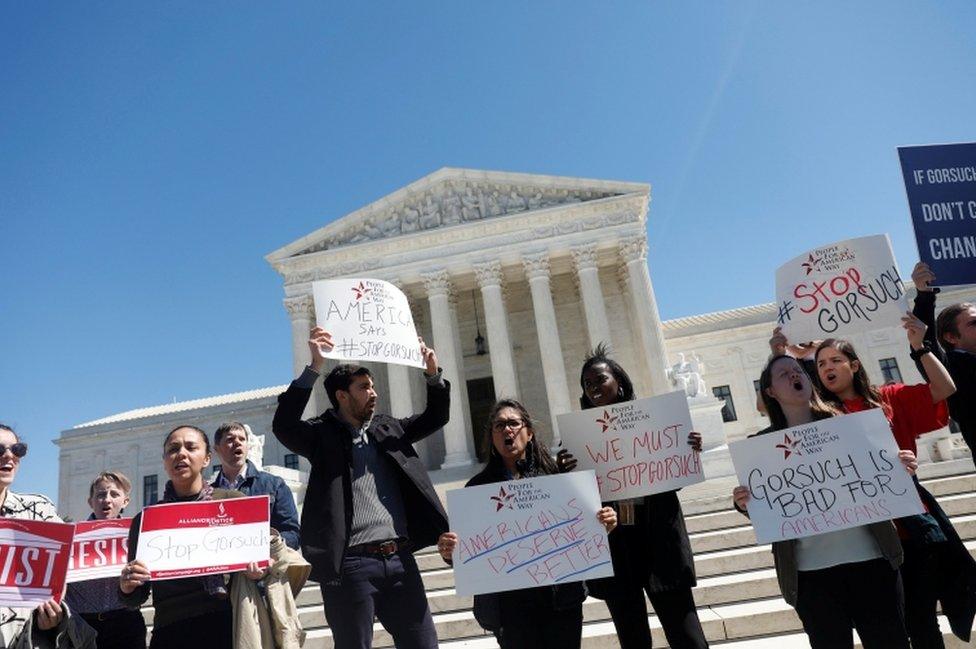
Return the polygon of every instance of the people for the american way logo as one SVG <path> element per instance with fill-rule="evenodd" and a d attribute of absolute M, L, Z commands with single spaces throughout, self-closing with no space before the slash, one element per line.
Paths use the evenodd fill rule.
<path fill-rule="evenodd" d="M 800 447 L 801 441 L 799 438 L 791 439 L 788 433 L 784 433 L 784 442 L 776 445 L 776 448 L 784 451 L 784 459 L 788 459 L 792 454 L 799 455 L 803 455 Z"/>
<path fill-rule="evenodd" d="M 364 282 L 360 281 L 357 286 L 356 286 L 351 289 L 355 294 L 355 298 L 357 302 L 370 293 L 373 289 L 365 285 Z"/>
<path fill-rule="evenodd" d="M 605 433 L 609 430 L 617 430 L 617 425 L 616 423 L 619 418 L 617 415 L 613 415 L 606 410 L 603 410 L 603 417 L 596 420 L 596 423 L 602 424 L 602 433 Z"/>
<path fill-rule="evenodd" d="M 515 497 L 514 493 L 506 492 L 504 486 L 500 486 L 499 493 L 497 496 L 491 496 L 490 499 L 496 503 L 496 512 L 497 512 L 507 507 L 509 509 L 514 509 L 512 503 Z"/>

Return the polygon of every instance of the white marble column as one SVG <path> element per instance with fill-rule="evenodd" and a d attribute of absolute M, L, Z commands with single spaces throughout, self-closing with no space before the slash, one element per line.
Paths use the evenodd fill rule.
<path fill-rule="evenodd" d="M 619 250 L 625 266 L 628 278 L 629 296 L 638 329 L 638 336 L 646 361 L 652 396 L 672 391 L 672 387 L 667 379 L 665 365 L 667 359 L 662 326 L 647 263 L 647 246 L 646 235 L 640 234 L 621 240 L 619 244 Z"/>
<path fill-rule="evenodd" d="M 452 328 L 453 321 L 449 299 L 451 284 L 447 270 L 438 270 L 423 274 L 431 312 L 432 342 L 445 377 L 452 385 L 450 409 L 450 420 L 444 428 L 445 456 L 441 469 L 469 465 L 473 463 L 468 434 L 464 426 L 463 406 L 460 399 L 457 386 L 464 380 L 461 360 L 455 352 L 454 335 Z"/>
<path fill-rule="evenodd" d="M 490 261 L 473 265 L 482 296 L 489 348 L 489 356 L 496 399 L 507 398 L 518 398 L 519 392 L 513 351 L 509 331 L 507 312 L 502 290 L 502 269 L 499 261 Z"/>
<path fill-rule="evenodd" d="M 550 415 L 553 433 L 552 448 L 556 447 L 560 440 L 556 415 L 571 412 L 568 388 L 550 283 L 550 269 L 548 252 L 524 255 L 522 260 L 530 288 Z"/>
<path fill-rule="evenodd" d="M 467 381 L 466 368 L 463 361 L 464 357 L 463 347 L 460 336 L 460 329 L 458 315 L 458 295 L 452 290 L 449 294 L 449 303 L 455 356 L 458 360 L 460 379 L 452 388 L 452 396 L 458 400 L 461 405 L 465 431 L 473 431 L 470 409 L 470 403 L 467 388 Z M 466 435 L 469 442 L 469 449 L 476 458 L 470 434 Z"/>
<path fill-rule="evenodd" d="M 311 360 L 308 345 L 309 333 L 315 322 L 313 297 L 309 295 L 302 295 L 297 297 L 285 298 L 284 304 L 291 320 L 293 361 L 293 378 L 298 377 Z M 324 412 L 330 405 L 320 378 L 313 389 L 312 395 L 303 413 L 303 418 L 312 417 Z"/>
<path fill-rule="evenodd" d="M 600 282 L 597 261 L 597 248 L 594 243 L 575 247 L 571 251 L 579 282 L 579 290 L 584 309 L 590 349 L 594 349 L 602 342 L 612 348 L 609 320 Z"/>

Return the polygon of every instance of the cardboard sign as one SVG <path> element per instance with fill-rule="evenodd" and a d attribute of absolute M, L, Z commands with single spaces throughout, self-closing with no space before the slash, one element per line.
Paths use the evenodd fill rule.
<path fill-rule="evenodd" d="M 256 562 L 264 566 L 270 565 L 270 512 L 269 497 L 265 495 L 224 500 L 158 504 L 143 510 L 136 558 L 147 566 L 153 580 L 171 579 L 245 570 L 250 562 Z"/>
<path fill-rule="evenodd" d="M 74 528 L 72 524 L 7 518 L 0 518 L 0 607 L 32 608 L 52 598 L 60 602 L 64 591 Z"/>
<path fill-rule="evenodd" d="M 898 151 L 915 232 L 920 260 L 928 264 L 936 276 L 935 285 L 948 286 L 976 283 L 976 143 L 899 147 Z"/>
<path fill-rule="evenodd" d="M 810 536 L 921 513 L 924 509 L 910 475 L 898 459 L 898 449 L 888 423 L 880 408 L 835 417 L 730 443 L 729 448 L 740 484 L 748 487 L 751 495 L 748 512 L 759 543 L 765 543 Z"/>
<path fill-rule="evenodd" d="M 123 568 L 127 561 L 127 541 L 132 518 L 127 518 L 84 521 L 75 524 L 75 533 L 71 549 L 71 558 L 67 575 L 68 583 L 108 577 L 119 577 Z"/>
<path fill-rule="evenodd" d="M 447 495 L 451 529 L 460 537 L 453 559 L 457 594 L 468 595 L 506 591 L 592 579 L 613 575 L 606 530 L 596 518 L 601 505 L 594 474 L 587 471 L 509 481 L 449 491 Z"/>
<path fill-rule="evenodd" d="M 667 394 L 556 416 L 563 446 L 575 456 L 581 469 L 591 469 L 595 472 L 601 498 L 605 501 L 633 498 L 674 489 L 704 481 L 699 455 L 687 443 L 692 424 L 687 399 L 683 390 Z"/>
<path fill-rule="evenodd" d="M 313 282 L 313 291 L 317 324 L 332 334 L 335 347 L 325 357 L 353 361 L 373 361 L 424 367 L 416 330 L 406 296 L 395 286 L 385 281 L 372 279 L 337 279 Z"/>
<path fill-rule="evenodd" d="M 834 337 L 844 337 L 856 333 L 899 325 L 908 308 L 904 285 L 898 270 L 887 234 L 840 241 L 805 252 L 780 267 L 776 273 L 776 300 L 778 308 L 778 324 L 791 342 L 800 343 Z"/>

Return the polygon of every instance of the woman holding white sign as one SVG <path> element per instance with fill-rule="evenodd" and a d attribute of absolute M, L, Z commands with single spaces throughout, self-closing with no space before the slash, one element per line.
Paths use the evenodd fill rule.
<path fill-rule="evenodd" d="M 582 581 L 564 584 L 474 596 L 474 616 L 482 627 L 493 632 L 502 649 L 569 649 L 581 647 L 582 603 L 587 595 Z M 489 449 L 489 459 L 486 468 L 467 482 L 466 487 L 559 473 L 547 447 L 535 437 L 531 417 L 522 404 L 515 400 L 505 399 L 496 403 L 489 416 L 485 442 Z M 438 539 L 438 550 L 446 563 L 452 563 L 454 551 L 458 543 L 458 536 L 453 532 L 445 532 Z M 616 514 L 612 508 L 605 507 L 596 513 L 598 519 L 610 532 L 616 525 Z"/>
<path fill-rule="evenodd" d="M 708 646 L 697 612 L 692 592 L 696 579 L 693 555 L 676 490 L 646 496 L 638 500 L 619 501 L 612 503 L 620 518 L 620 528 L 609 537 L 614 576 L 586 582 L 591 594 L 605 600 L 612 617 L 622 649 L 644 649 L 653 646 L 645 598 L 646 593 L 663 628 L 670 647 L 677 649 L 702 649 Z M 606 406 L 635 399 L 633 384 L 628 374 L 617 362 L 607 356 L 606 348 L 600 344 L 585 361 L 581 369 L 580 382 L 583 393 L 579 400 L 583 409 Z M 557 457 L 559 471 L 569 471 L 576 467 L 576 460 L 568 451 L 562 450 Z M 701 448 L 701 435 L 693 431 L 688 438 L 688 444 L 698 452 Z"/>
<path fill-rule="evenodd" d="M 908 649 L 909 645 L 903 618 L 901 582 L 898 571 L 903 559 L 902 548 L 894 526 L 889 520 L 848 529 L 772 543 L 777 578 L 783 598 L 796 609 L 813 649 L 838 649 L 853 648 L 852 629 L 856 629 L 865 649 Z M 789 356 L 782 355 L 771 358 L 760 376 L 760 391 L 772 425 L 758 435 L 806 424 L 840 414 L 835 408 L 825 403 L 814 390 L 811 380 L 797 360 Z M 732 490 L 735 507 L 748 516 L 749 488 L 741 485 Z M 899 458 L 909 472 L 913 474 L 917 465 L 912 451 L 899 451 Z"/>
<path fill-rule="evenodd" d="M 150 570 L 143 562 L 131 559 L 123 570 L 119 583 L 123 602 L 132 607 L 140 607 L 152 593 L 155 612 L 150 649 L 184 649 L 191 638 L 194 646 L 209 649 L 232 649 L 232 610 L 224 575 L 220 574 L 150 582 Z M 239 491 L 214 488 L 203 479 L 203 470 L 210 464 L 211 452 L 209 440 L 205 432 L 193 426 L 180 426 L 168 433 L 163 446 L 163 463 L 170 480 L 166 485 L 162 502 L 188 502 L 243 497 Z M 128 541 L 129 557 L 136 557 L 142 513 L 133 518 Z M 252 580 L 260 580 L 267 571 L 252 563 L 245 574 Z"/>

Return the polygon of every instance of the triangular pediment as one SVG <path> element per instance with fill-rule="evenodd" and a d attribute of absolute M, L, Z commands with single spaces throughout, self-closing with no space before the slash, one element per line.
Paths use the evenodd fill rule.
<path fill-rule="evenodd" d="M 267 260 L 272 261 L 378 240 L 410 235 L 430 230 L 460 226 L 479 221 L 636 193 L 649 194 L 649 186 L 645 184 L 538 175 L 450 168 L 443 168 L 389 195 L 334 221 L 328 225 L 268 255 Z"/>

